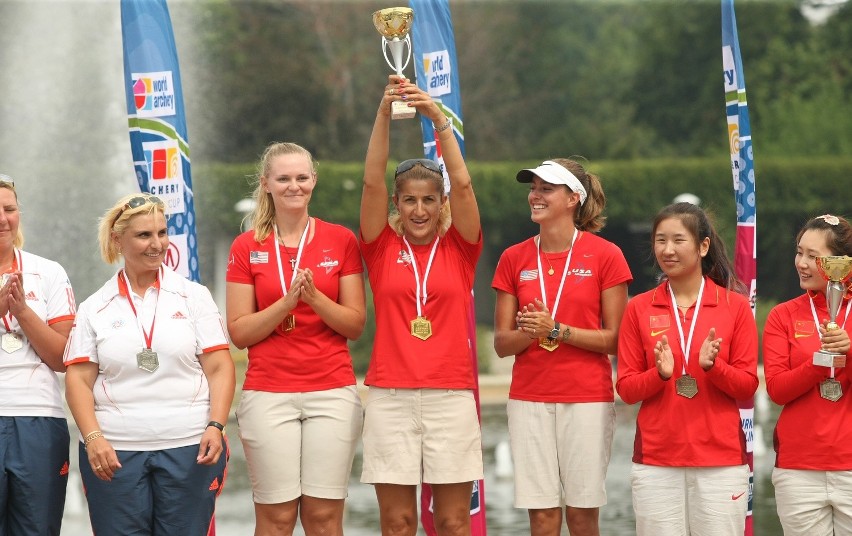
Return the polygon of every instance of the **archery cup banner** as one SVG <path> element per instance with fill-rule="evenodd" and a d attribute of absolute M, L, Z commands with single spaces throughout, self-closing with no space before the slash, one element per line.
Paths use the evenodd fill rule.
<path fill-rule="evenodd" d="M 135 172 L 140 190 L 160 197 L 166 205 L 170 244 L 164 263 L 179 273 L 195 281 L 199 281 L 199 268 L 188 142 L 178 60 L 168 7 L 165 0 L 121 0 L 121 14 L 124 60 L 124 76 L 130 140 Z"/>

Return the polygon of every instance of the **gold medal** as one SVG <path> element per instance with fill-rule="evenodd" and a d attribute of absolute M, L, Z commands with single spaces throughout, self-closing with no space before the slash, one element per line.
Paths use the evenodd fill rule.
<path fill-rule="evenodd" d="M 285 318 L 281 324 L 282 331 L 287 332 L 295 330 L 296 322 L 295 315 L 289 313 Z"/>
<path fill-rule="evenodd" d="M 676 380 L 675 384 L 676 386 L 676 393 L 681 396 L 691 399 L 698 393 L 697 380 L 689 374 L 684 374 Z"/>
<path fill-rule="evenodd" d="M 12 332 L 8 332 L 3 334 L 0 338 L 0 347 L 7 353 L 13 353 L 19 350 L 23 347 L 23 341 L 21 336 L 16 333 Z"/>
<path fill-rule="evenodd" d="M 411 335 L 422 340 L 425 340 L 432 336 L 432 326 L 430 321 L 424 317 L 420 316 L 410 322 L 411 330 Z"/>
<path fill-rule="evenodd" d="M 820 383 L 820 396 L 825 399 L 834 402 L 838 401 L 842 396 L 842 386 L 835 378 L 828 378 Z"/>
<path fill-rule="evenodd" d="M 158 354 L 148 347 L 137 353 L 137 362 L 138 368 L 152 373 L 159 368 Z"/>
<path fill-rule="evenodd" d="M 548 337 L 541 337 L 539 340 L 539 346 L 544 349 L 550 352 L 555 351 L 559 345 L 558 339 L 552 339 Z"/>

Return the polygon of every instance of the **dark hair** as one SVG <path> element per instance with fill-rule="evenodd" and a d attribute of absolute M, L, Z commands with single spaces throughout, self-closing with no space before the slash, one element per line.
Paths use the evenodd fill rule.
<path fill-rule="evenodd" d="M 804 233 L 809 230 L 820 230 L 826 233 L 826 241 L 828 247 L 834 255 L 843 256 L 852 256 L 852 226 L 847 219 L 841 216 L 834 216 L 829 214 L 825 214 L 811 219 L 801 228 L 796 237 L 796 244 L 798 245 Z"/>
<path fill-rule="evenodd" d="M 566 168 L 580 181 L 587 193 L 587 197 L 584 203 L 577 208 L 574 215 L 574 222 L 576 227 L 581 230 L 591 232 L 598 232 L 604 227 L 606 219 L 602 214 L 606 204 L 606 198 L 599 178 L 595 175 L 587 172 L 581 164 L 575 160 L 567 158 L 550 158 L 549 160 Z"/>
<path fill-rule="evenodd" d="M 731 261 L 728 257 L 724 243 L 718 235 L 708 214 L 699 207 L 691 203 L 682 202 L 665 206 L 654 219 L 651 236 L 653 241 L 657 229 L 662 221 L 673 218 L 678 219 L 698 243 L 709 237 L 709 248 L 701 263 L 702 275 L 707 276 L 718 285 L 738 293 L 748 296 L 749 291 L 745 284 L 736 277 Z"/>

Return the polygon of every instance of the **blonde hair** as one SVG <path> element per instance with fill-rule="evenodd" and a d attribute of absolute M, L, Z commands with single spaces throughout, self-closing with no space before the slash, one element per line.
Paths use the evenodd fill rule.
<path fill-rule="evenodd" d="M 443 235 L 447 232 L 452 222 L 450 206 L 449 202 L 444 200 L 445 195 L 443 175 L 437 173 L 421 165 L 414 165 L 413 167 L 397 175 L 394 180 L 394 186 L 393 197 L 397 198 L 404 183 L 410 180 L 421 180 L 431 182 L 435 187 L 439 193 L 443 202 L 439 215 L 438 222 L 438 234 Z M 389 214 L 388 222 L 392 229 L 399 235 L 404 235 L 404 226 L 397 208 L 394 205 L 394 210 Z"/>
<path fill-rule="evenodd" d="M 135 193 L 123 196 L 99 219 L 98 232 L 99 247 L 102 259 L 109 264 L 115 263 L 120 256 L 120 252 L 113 238 L 113 233 L 120 236 L 127 228 L 132 217 L 141 214 L 151 214 L 158 211 L 165 214 L 163 201 L 148 193 Z M 130 207 L 130 201 L 136 198 L 144 198 L 145 202 L 135 207 Z"/>
<path fill-rule="evenodd" d="M 17 230 L 16 235 L 13 241 L 13 245 L 15 248 L 22 249 L 24 242 L 24 238 L 20 221 L 19 222 Z M 0 188 L 4 188 L 10 190 L 14 194 L 15 198 L 16 204 L 18 204 L 18 200 L 16 191 L 14 183 L 4 180 L 0 180 Z M 20 205 L 17 206 L 20 208 Z"/>
<path fill-rule="evenodd" d="M 265 191 L 262 181 L 263 177 L 268 177 L 273 159 L 279 156 L 291 154 L 304 155 L 308 160 L 315 180 L 317 176 L 316 164 L 310 152 L 300 145 L 289 142 L 272 142 L 267 146 L 262 155 L 258 167 L 257 174 L 255 178 L 256 184 L 252 197 L 255 202 L 254 210 L 244 219 L 250 219 L 254 232 L 254 240 L 259 243 L 266 239 L 272 231 L 275 219 L 275 209 L 271 194 Z"/>

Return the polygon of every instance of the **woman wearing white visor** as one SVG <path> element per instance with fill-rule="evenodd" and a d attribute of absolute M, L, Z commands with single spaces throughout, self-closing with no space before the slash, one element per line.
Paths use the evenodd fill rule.
<path fill-rule="evenodd" d="M 572 536 L 598 534 L 599 507 L 606 503 L 605 478 L 610 455 L 615 416 L 612 370 L 609 354 L 615 353 L 620 321 L 627 302 L 627 288 L 632 276 L 620 248 L 594 234 L 604 226 L 605 197 L 599 179 L 571 159 L 554 159 L 517 173 L 517 181 L 531 185 L 528 196 L 532 220 L 540 225 L 540 234 L 508 248 L 501 257 L 491 286 L 497 291 L 494 347 L 499 356 L 515 356 L 508 406 L 510 439 L 515 471 L 515 507 L 529 509 L 531 535 L 559 534 L 564 504 L 566 523 Z"/>

